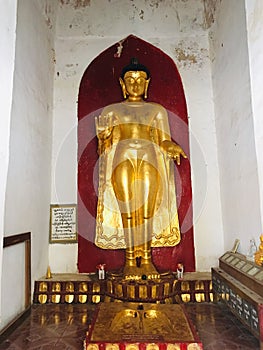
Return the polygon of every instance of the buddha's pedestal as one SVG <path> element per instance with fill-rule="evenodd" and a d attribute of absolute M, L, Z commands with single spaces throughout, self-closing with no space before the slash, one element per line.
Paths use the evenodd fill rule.
<path fill-rule="evenodd" d="M 98 280 L 97 274 L 53 274 L 52 278 L 48 279 L 44 276 L 35 282 L 33 302 L 42 304 L 53 303 L 92 303 L 96 304 L 105 301 L 141 302 L 158 303 L 169 303 L 208 302 L 213 301 L 213 295 L 211 277 L 210 273 L 189 272 L 184 274 L 183 280 L 177 280 L 176 276 L 160 279 L 160 281 L 147 280 L 135 281 L 128 281 L 116 278 L 107 278 L 104 280 Z"/>
<path fill-rule="evenodd" d="M 204 349 L 197 335 L 193 326 L 187 316 L 182 305 L 176 304 L 126 303 L 123 303 L 101 303 L 98 308 L 84 343 L 84 349 L 89 350 L 160 350 L 193 350 Z"/>
<path fill-rule="evenodd" d="M 115 300 L 127 302 L 148 302 L 153 303 L 157 302 L 166 303 L 171 303 L 175 302 L 175 295 L 176 285 L 178 281 L 174 275 L 170 274 L 162 278 L 156 279 L 145 279 L 131 280 L 120 278 L 114 278 L 108 277 L 106 284 L 106 294 L 105 301 L 115 301 Z"/>

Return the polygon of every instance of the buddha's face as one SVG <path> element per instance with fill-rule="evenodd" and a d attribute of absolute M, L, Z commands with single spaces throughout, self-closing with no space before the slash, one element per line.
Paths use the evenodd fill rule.
<path fill-rule="evenodd" d="M 123 79 L 127 94 L 131 97 L 140 97 L 144 95 L 148 85 L 147 74 L 143 71 L 130 71 L 126 72 Z"/>

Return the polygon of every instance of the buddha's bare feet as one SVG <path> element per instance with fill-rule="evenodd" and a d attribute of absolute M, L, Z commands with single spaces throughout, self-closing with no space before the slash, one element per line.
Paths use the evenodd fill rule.
<path fill-rule="evenodd" d="M 123 275 L 124 279 L 129 280 L 148 280 L 159 279 L 160 275 L 152 263 L 146 263 L 148 264 L 143 264 L 142 263 L 140 267 L 134 266 L 125 266 L 124 268 Z"/>

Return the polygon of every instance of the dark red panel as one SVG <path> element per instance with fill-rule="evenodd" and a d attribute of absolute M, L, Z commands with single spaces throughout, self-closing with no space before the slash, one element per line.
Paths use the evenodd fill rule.
<path fill-rule="evenodd" d="M 187 111 L 183 87 L 180 76 L 172 59 L 154 46 L 132 35 L 121 42 L 115 44 L 103 52 L 89 65 L 82 78 L 79 90 L 78 109 L 78 227 L 79 234 L 78 253 L 78 267 L 80 272 L 94 272 L 98 263 L 106 263 L 108 269 L 115 269 L 124 265 L 124 251 L 112 251 L 100 249 L 94 245 L 95 226 L 97 197 L 96 191 L 98 184 L 96 164 L 98 159 L 97 150 L 97 141 L 95 133 L 94 116 L 99 114 L 101 108 L 109 104 L 123 100 L 118 80 L 123 67 L 129 63 L 131 57 L 137 57 L 141 63 L 147 66 L 151 73 L 151 80 L 149 88 L 148 101 L 160 103 L 168 110 L 172 136 L 175 141 L 182 146 L 188 156 L 188 160 L 183 160 L 180 166 L 176 168 L 176 182 L 179 218 L 182 234 L 182 240 L 178 246 L 169 248 L 153 248 L 153 259 L 156 266 L 161 270 L 171 269 L 176 270 L 177 262 L 183 262 L 186 271 L 195 271 L 195 263 L 192 218 L 192 196 L 189 151 L 189 137 Z"/>

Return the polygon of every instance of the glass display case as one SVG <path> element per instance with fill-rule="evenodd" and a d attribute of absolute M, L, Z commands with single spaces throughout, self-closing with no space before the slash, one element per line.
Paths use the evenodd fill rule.
<path fill-rule="evenodd" d="M 244 255 L 232 252 L 227 252 L 219 258 L 219 268 L 212 268 L 212 278 L 213 290 L 216 300 L 224 301 L 230 309 L 247 327 L 252 333 L 260 339 L 261 345 L 261 349 L 263 349 L 263 268 L 257 265 L 252 261 L 248 260 Z"/>

